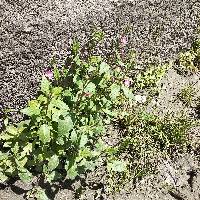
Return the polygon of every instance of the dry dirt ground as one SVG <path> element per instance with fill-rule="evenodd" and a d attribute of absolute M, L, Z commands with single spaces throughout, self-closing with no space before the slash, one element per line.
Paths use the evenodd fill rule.
<path fill-rule="evenodd" d="M 120 35 L 127 34 L 129 41 L 129 46 L 134 48 L 138 53 L 138 63 L 142 65 L 153 62 L 159 63 L 168 60 L 176 58 L 177 53 L 190 47 L 192 40 L 195 38 L 199 20 L 200 10 L 200 0 L 133 0 L 129 1 L 93 0 L 22 0 L 0 0 L 0 119 L 2 119 L 2 109 L 10 107 L 10 108 L 19 109 L 26 105 L 27 101 L 36 95 L 38 88 L 38 81 L 44 68 L 48 66 L 49 59 L 55 54 L 58 59 L 67 54 L 68 45 L 73 36 L 81 40 L 82 44 L 86 43 L 91 30 L 95 27 L 101 28 L 107 35 L 106 40 L 108 49 L 110 46 L 111 39 L 117 39 Z M 138 184 L 135 189 L 130 188 L 123 192 L 112 197 L 107 197 L 104 193 L 104 189 L 99 179 L 98 187 L 90 187 L 88 186 L 83 198 L 88 199 L 141 199 L 147 200 L 151 199 L 170 200 L 196 200 L 200 199 L 200 174 L 198 158 L 191 154 L 183 155 L 174 160 L 164 160 L 158 168 L 158 174 L 147 177 Z M 182 107 L 181 102 L 172 103 L 177 93 L 183 85 L 197 79 L 197 83 L 195 87 L 199 87 L 199 73 L 194 77 L 188 77 L 184 78 L 176 73 L 172 68 L 168 73 L 163 81 L 163 89 L 157 101 L 161 111 L 168 109 L 176 111 Z M 19 200 L 23 199 L 23 192 L 31 186 L 20 183 L 16 183 L 9 187 L 1 185 L 0 192 L 0 200 Z M 53 199 L 61 200 L 70 199 L 74 199 L 73 188 L 66 186 L 54 195 L 51 195 Z M 13 113 L 13 120 L 19 120 L 20 116 L 16 113 Z M 195 137 L 199 139 L 199 132 L 197 129 Z"/>

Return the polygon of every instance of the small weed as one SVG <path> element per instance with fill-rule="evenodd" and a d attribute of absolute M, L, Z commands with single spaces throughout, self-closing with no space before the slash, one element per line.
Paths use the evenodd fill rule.
<path fill-rule="evenodd" d="M 172 67 L 172 62 L 169 63 L 164 65 L 158 66 L 150 66 L 147 70 L 143 72 L 138 74 L 136 78 L 136 88 L 144 89 L 145 88 L 151 88 L 156 87 L 159 82 L 165 74 L 167 70 L 171 67 Z"/>
<path fill-rule="evenodd" d="M 178 92 L 178 98 L 187 106 L 191 106 L 195 98 L 195 96 L 197 93 L 197 92 L 193 86 L 193 85 L 190 84 L 188 85 L 182 89 L 181 90 L 179 94 Z"/>
<path fill-rule="evenodd" d="M 177 61 L 178 67 L 178 71 L 182 74 L 189 74 L 198 72 L 200 69 L 200 39 L 196 39 L 192 45 L 191 49 L 185 52 L 181 52 L 178 57 Z"/>
<path fill-rule="evenodd" d="M 187 119 L 183 114 L 179 117 L 175 118 L 169 115 L 162 117 L 160 117 L 140 110 L 136 110 L 132 111 L 133 113 L 124 117 L 122 122 L 124 129 L 117 147 L 116 148 L 115 156 L 118 157 L 126 163 L 127 163 L 127 171 L 121 174 L 114 173 L 115 181 L 118 182 L 114 184 L 114 178 L 112 181 L 112 185 L 116 185 L 116 188 L 118 188 L 120 184 L 123 185 L 127 183 L 126 180 L 134 180 L 142 177 L 154 171 L 158 162 L 160 158 L 166 155 L 171 155 L 171 153 L 177 151 L 181 151 L 186 148 L 189 143 L 187 136 L 188 130 L 195 125 L 194 121 Z M 116 176 L 118 177 L 116 181 Z"/>

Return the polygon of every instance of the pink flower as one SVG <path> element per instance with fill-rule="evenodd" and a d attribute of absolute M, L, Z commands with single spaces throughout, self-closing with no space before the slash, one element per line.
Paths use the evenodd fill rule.
<path fill-rule="evenodd" d="M 54 76 L 52 70 L 50 69 L 46 69 L 44 72 L 46 77 L 50 79 L 51 80 L 53 80 Z"/>
<path fill-rule="evenodd" d="M 124 81 L 124 85 L 128 87 L 131 85 L 131 81 L 129 79 L 125 79 Z"/>
<path fill-rule="evenodd" d="M 124 46 L 126 46 L 128 43 L 127 37 L 126 36 L 122 36 L 120 40 L 121 44 Z"/>

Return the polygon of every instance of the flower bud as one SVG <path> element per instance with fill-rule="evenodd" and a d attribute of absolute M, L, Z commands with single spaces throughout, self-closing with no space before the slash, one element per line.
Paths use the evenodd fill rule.
<path fill-rule="evenodd" d="M 124 46 L 126 46 L 128 43 L 127 37 L 126 36 L 122 36 L 120 40 L 121 44 Z"/>
<path fill-rule="evenodd" d="M 53 80 L 54 76 L 54 75 L 51 69 L 46 69 L 44 72 L 46 77 L 50 79 L 51 80 Z"/>
<path fill-rule="evenodd" d="M 124 85 L 128 87 L 131 85 L 131 81 L 129 79 L 125 79 L 124 81 Z"/>

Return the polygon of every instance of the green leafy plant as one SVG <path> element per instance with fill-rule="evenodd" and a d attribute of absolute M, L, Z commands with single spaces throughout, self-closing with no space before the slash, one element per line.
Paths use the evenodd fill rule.
<path fill-rule="evenodd" d="M 136 88 L 142 89 L 147 88 L 151 88 L 156 87 L 159 82 L 165 74 L 167 70 L 171 67 L 172 67 L 172 62 L 170 62 L 170 63 L 158 66 L 150 66 L 148 69 L 143 72 L 139 73 L 136 78 Z"/>
<path fill-rule="evenodd" d="M 31 181 L 32 177 L 36 175 L 41 177 L 50 182 L 59 179 L 74 179 L 81 174 L 95 169 L 102 154 L 106 148 L 102 140 L 102 137 L 111 121 L 115 120 L 119 114 L 119 107 L 123 106 L 124 102 L 132 101 L 134 96 L 130 87 L 124 84 L 124 80 L 127 79 L 123 71 L 117 72 L 99 56 L 91 56 L 86 59 L 81 59 L 80 54 L 80 44 L 75 40 L 72 46 L 72 53 L 66 61 L 66 65 L 59 69 L 54 66 L 54 82 L 50 81 L 48 77 L 52 79 L 52 75 L 48 69 L 48 76 L 43 76 L 41 82 L 41 87 L 39 95 L 36 99 L 29 101 L 28 106 L 20 111 L 26 116 L 26 120 L 16 124 L 7 124 L 6 128 L 0 136 L 1 147 L 0 156 L 0 180 L 3 181 L 12 176 L 17 176 L 24 181 Z M 109 165 L 114 171 L 120 167 L 114 167 L 116 161 Z"/>
<path fill-rule="evenodd" d="M 177 62 L 179 67 L 178 71 L 181 73 L 186 74 L 198 72 L 200 69 L 200 41 L 198 38 L 197 41 L 196 39 L 192 45 L 191 49 L 185 52 L 182 52 L 179 54 Z"/>

